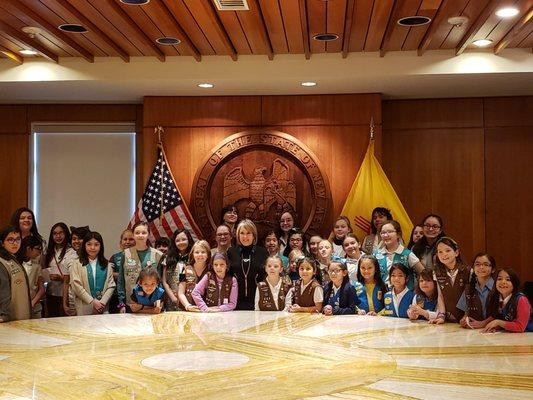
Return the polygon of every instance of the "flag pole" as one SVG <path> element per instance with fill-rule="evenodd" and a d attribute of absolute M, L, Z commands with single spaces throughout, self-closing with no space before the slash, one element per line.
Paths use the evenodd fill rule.
<path fill-rule="evenodd" d="M 160 160 L 160 183 L 161 187 L 160 196 L 160 218 L 162 219 L 164 215 L 164 185 L 163 187 L 164 181 L 163 173 L 164 161 L 164 157 L 161 157 Z M 162 146 L 162 133 L 164 133 L 164 131 L 163 127 L 158 125 L 154 129 L 154 134 L 155 132 L 158 136 L 158 146 L 162 152 L 163 147 Z"/>

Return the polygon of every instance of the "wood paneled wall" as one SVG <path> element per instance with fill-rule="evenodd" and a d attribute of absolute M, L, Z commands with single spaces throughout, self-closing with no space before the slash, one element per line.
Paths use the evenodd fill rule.
<path fill-rule="evenodd" d="M 332 204 L 323 227 L 323 234 L 329 233 L 333 220 L 340 212 L 364 156 L 369 140 L 369 124 L 372 116 L 376 124 L 377 149 L 376 153 L 380 153 L 381 133 L 381 96 L 377 94 L 362 95 L 268 96 L 212 97 L 147 97 L 144 101 L 144 168 L 143 181 L 147 180 L 155 161 L 156 151 L 156 139 L 153 133 L 155 126 L 160 125 L 165 128 L 164 139 L 165 149 L 171 168 L 185 201 L 190 204 L 193 180 L 207 153 L 219 142 L 232 134 L 254 128 L 274 129 L 294 136 L 308 146 L 321 162 L 330 184 L 332 195 Z"/>
<path fill-rule="evenodd" d="M 136 122 L 138 133 L 142 126 L 142 106 L 113 104 L 108 105 L 88 104 L 47 104 L 45 105 L 0 105 L 0 167 L 0 193 L 2 193 L 0 211 L 0 225 L 2 226 L 8 223 L 13 211 L 19 207 L 28 205 L 29 163 L 29 141 L 32 123 L 37 122 L 72 123 L 103 123 Z M 137 143 L 142 150 L 142 135 L 138 135 Z M 138 175 L 140 180 L 142 168 L 141 162 L 138 167 Z M 142 193 L 141 182 L 137 184 L 139 195 Z"/>
<path fill-rule="evenodd" d="M 411 218 L 417 222 L 430 212 L 443 216 L 446 233 L 456 239 L 461 246 L 463 257 L 469 264 L 477 251 L 486 250 L 495 256 L 499 265 L 512 266 L 519 271 L 522 280 L 533 280 L 533 269 L 527 265 L 526 256 L 530 254 L 533 247 L 529 238 L 528 230 L 531 220 L 529 208 L 533 201 L 533 177 L 529 172 L 533 150 L 533 97 L 513 97 L 507 98 L 444 99 L 432 100 L 395 100 L 383 102 L 383 166 Z"/>

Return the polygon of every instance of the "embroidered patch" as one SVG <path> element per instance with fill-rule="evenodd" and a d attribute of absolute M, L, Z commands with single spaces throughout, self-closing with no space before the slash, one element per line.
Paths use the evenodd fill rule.
<path fill-rule="evenodd" d="M 381 290 L 379 292 L 378 290 L 377 297 L 380 302 L 381 301 L 383 297 L 383 294 Z"/>
<path fill-rule="evenodd" d="M 384 302 L 386 305 L 390 305 L 392 302 L 392 298 L 388 297 L 386 297 L 384 301 Z"/>

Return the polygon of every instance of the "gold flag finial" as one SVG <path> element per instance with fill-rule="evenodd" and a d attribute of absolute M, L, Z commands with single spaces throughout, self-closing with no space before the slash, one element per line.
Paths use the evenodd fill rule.
<path fill-rule="evenodd" d="M 374 140 L 374 120 L 372 115 L 370 123 L 370 140 Z"/>
<path fill-rule="evenodd" d="M 154 128 L 154 134 L 155 132 L 158 136 L 158 143 L 161 144 L 162 142 L 162 133 L 164 133 L 164 130 L 162 126 L 159 125 Z"/>

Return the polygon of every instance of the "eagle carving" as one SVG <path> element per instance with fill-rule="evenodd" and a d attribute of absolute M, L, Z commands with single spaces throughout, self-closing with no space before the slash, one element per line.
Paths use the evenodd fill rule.
<path fill-rule="evenodd" d="M 229 205 L 234 204 L 241 200 L 248 200 L 245 210 L 245 214 L 246 218 L 253 218 L 254 212 L 258 212 L 257 216 L 260 220 L 265 218 L 272 205 L 276 204 L 276 210 L 278 214 L 288 210 L 294 210 L 296 205 L 296 190 L 294 182 L 289 179 L 289 166 L 282 160 L 277 158 L 273 161 L 272 168 L 272 172 L 269 178 L 265 178 L 265 174 L 268 169 L 262 165 L 254 169 L 254 175 L 250 182 L 244 175 L 242 167 L 235 167 L 225 176 L 223 186 L 223 205 Z"/>

